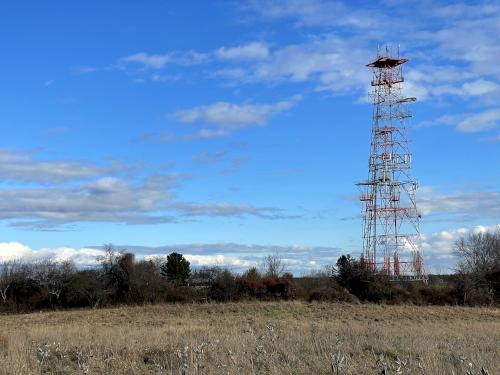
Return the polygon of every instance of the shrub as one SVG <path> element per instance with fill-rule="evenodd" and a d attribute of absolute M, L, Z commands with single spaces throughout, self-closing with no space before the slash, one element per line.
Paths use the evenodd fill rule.
<path fill-rule="evenodd" d="M 209 290 L 209 297 L 214 300 L 224 302 L 233 300 L 238 299 L 239 295 L 239 290 L 237 281 L 235 277 L 230 271 L 226 269 L 222 270 L 218 269 Z"/>

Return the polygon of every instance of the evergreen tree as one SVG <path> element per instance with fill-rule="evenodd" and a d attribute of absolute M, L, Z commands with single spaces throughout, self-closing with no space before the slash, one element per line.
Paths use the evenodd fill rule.
<path fill-rule="evenodd" d="M 169 280 L 179 285 L 186 285 L 191 273 L 190 267 L 190 263 L 183 255 L 179 253 L 173 252 L 167 256 L 167 261 L 161 265 L 161 274 Z"/>

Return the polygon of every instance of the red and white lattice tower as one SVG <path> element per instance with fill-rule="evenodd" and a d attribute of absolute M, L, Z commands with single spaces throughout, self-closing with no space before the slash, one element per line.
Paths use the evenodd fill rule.
<path fill-rule="evenodd" d="M 409 60 L 399 57 L 399 49 L 394 55 L 387 45 L 383 51 L 379 51 L 377 58 L 366 66 L 373 69 L 372 91 L 370 95 L 373 105 L 371 144 L 368 179 L 357 184 L 361 190 L 360 199 L 363 205 L 363 252 L 361 264 L 366 270 L 388 275 L 392 280 L 427 280 L 419 244 L 420 239 L 419 226 L 420 216 L 416 206 L 415 193 L 419 183 L 411 177 L 411 167 L 412 159 L 407 136 L 407 125 L 412 116 L 409 106 L 416 98 L 403 96 L 402 87 L 403 82 L 402 65 Z"/>

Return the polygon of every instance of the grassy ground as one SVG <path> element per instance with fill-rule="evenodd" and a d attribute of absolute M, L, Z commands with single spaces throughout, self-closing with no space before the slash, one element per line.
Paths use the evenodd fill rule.
<path fill-rule="evenodd" d="M 491 308 L 427 307 L 373 305 L 309 304 L 302 302 L 278 302 L 190 305 L 168 305 L 61 312 L 47 312 L 25 315 L 0 316 L 0 374 L 85 374 L 360 374 L 392 373 L 397 374 L 466 374 L 467 369 L 478 375 L 483 367 L 491 374 L 500 374 L 500 310 Z"/>

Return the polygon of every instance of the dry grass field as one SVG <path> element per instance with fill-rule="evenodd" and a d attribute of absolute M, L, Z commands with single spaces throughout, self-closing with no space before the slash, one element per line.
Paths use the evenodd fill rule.
<path fill-rule="evenodd" d="M 500 310 L 491 308 L 431 307 L 368 305 L 351 305 L 326 303 L 310 304 L 302 302 L 251 303 L 240 303 L 191 305 L 170 305 L 114 308 L 97 310 L 50 312 L 22 315 L 0 316 L 0 374 L 7 374 L 320 374 L 481 374 L 481 366 L 491 374 L 500 374 Z"/>

